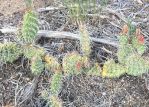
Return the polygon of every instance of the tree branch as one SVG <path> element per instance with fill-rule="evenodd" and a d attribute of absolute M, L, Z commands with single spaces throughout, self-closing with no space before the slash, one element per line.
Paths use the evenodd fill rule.
<path fill-rule="evenodd" d="M 39 30 L 38 33 L 38 38 L 36 39 L 40 39 L 41 37 L 52 38 L 64 38 L 71 39 L 80 40 L 80 35 L 78 34 L 70 33 L 72 32 L 57 31 L 42 30 Z M 99 43 L 101 43 L 113 46 L 117 48 L 118 46 L 118 42 L 117 41 L 113 41 L 106 39 L 102 38 L 98 38 L 90 37 L 91 41 Z M 4 33 L 16 33 L 17 31 L 17 29 L 12 29 L 7 28 L 3 29 L 0 29 L 1 32 Z"/>

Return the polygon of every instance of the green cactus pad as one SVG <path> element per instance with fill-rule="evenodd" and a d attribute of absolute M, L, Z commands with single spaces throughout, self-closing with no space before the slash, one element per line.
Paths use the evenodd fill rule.
<path fill-rule="evenodd" d="M 102 76 L 105 77 L 114 78 L 119 77 L 125 73 L 127 69 L 126 70 L 125 66 L 123 66 L 117 63 L 116 64 L 112 58 L 111 60 L 109 60 L 105 62 L 103 67 Z"/>
<path fill-rule="evenodd" d="M 20 47 L 15 43 L 12 42 L 8 42 L 3 44 L 1 42 L 0 45 L 0 61 L 3 62 L 8 62 L 12 63 L 14 60 L 18 59 L 18 58 L 21 54 L 22 52 Z"/>
<path fill-rule="evenodd" d="M 61 72 L 56 72 L 52 77 L 50 88 L 50 92 L 55 95 L 59 95 L 58 94 L 61 88 L 63 76 Z"/>
<path fill-rule="evenodd" d="M 35 56 L 39 56 L 42 57 L 43 56 L 45 51 L 44 50 L 43 48 L 37 48 L 31 45 L 27 45 L 29 46 L 24 46 L 23 49 L 24 49 L 23 52 L 25 57 L 29 59 L 30 59 Z"/>
<path fill-rule="evenodd" d="M 137 50 L 137 53 L 141 55 L 145 52 L 146 48 L 145 44 L 139 44 L 139 43 L 136 36 L 135 35 L 132 39 L 132 43 L 133 47 Z"/>
<path fill-rule="evenodd" d="M 33 43 L 37 35 L 38 29 L 38 19 L 36 13 L 30 10 L 26 12 L 24 16 L 22 29 L 21 32 L 22 34 L 18 36 L 19 40 L 20 40 L 26 43 L 31 43 L 29 44 Z"/>
<path fill-rule="evenodd" d="M 126 35 L 120 35 L 118 38 L 120 46 L 122 46 L 122 47 L 127 44 L 128 44 L 128 36 Z"/>
<path fill-rule="evenodd" d="M 44 67 L 44 65 L 42 61 L 41 57 L 37 56 L 34 56 L 31 60 L 31 67 L 30 68 L 33 74 L 38 75 L 43 71 Z"/>
<path fill-rule="evenodd" d="M 70 74 L 79 74 L 82 70 L 82 58 L 78 53 L 74 52 L 72 53 L 68 53 L 63 59 L 63 67 L 64 73 L 69 75 Z"/>
<path fill-rule="evenodd" d="M 126 58 L 134 52 L 133 47 L 132 48 L 131 44 L 127 44 L 127 45 L 119 47 L 117 54 L 118 60 L 121 64 L 125 64 L 126 60 Z"/>
<path fill-rule="evenodd" d="M 81 25 L 79 26 L 81 39 L 80 40 L 81 46 L 81 50 L 82 50 L 84 55 L 89 56 L 89 55 L 91 51 L 91 43 L 89 34 L 85 27 L 85 25 Z"/>
<path fill-rule="evenodd" d="M 146 62 L 141 56 L 136 54 L 133 54 L 127 58 L 126 64 L 128 71 L 127 69 L 127 74 L 135 76 L 138 76 L 148 71 L 148 64 L 144 63 Z"/>

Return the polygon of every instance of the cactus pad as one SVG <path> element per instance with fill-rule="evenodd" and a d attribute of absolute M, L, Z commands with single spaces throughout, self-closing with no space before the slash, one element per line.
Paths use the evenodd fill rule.
<path fill-rule="evenodd" d="M 89 55 L 91 51 L 91 44 L 89 43 L 91 43 L 88 31 L 86 30 L 85 25 L 81 25 L 79 26 L 81 39 L 80 38 L 81 48 L 82 50 L 84 55 L 89 56 Z"/>
<path fill-rule="evenodd" d="M 25 57 L 29 59 L 30 59 L 35 56 L 40 56 L 40 57 L 44 55 L 44 51 L 45 52 L 43 48 L 37 48 L 31 45 L 28 45 L 23 47 L 24 48 L 23 52 Z"/>
<path fill-rule="evenodd" d="M 37 75 L 41 73 L 43 71 L 44 67 L 44 65 L 42 61 L 41 57 L 37 56 L 34 56 L 31 60 L 31 67 L 30 68 L 33 74 Z"/>
<path fill-rule="evenodd" d="M 112 60 L 108 60 L 108 61 L 104 63 L 102 74 L 103 77 L 107 77 L 112 78 L 119 77 L 125 73 L 127 69 L 123 66 L 119 64 L 114 62 L 114 60 L 110 59 Z"/>
<path fill-rule="evenodd" d="M 63 59 L 63 69 L 65 74 L 79 74 L 82 70 L 82 64 L 83 66 L 82 62 L 82 58 L 78 53 L 74 52 L 72 53 L 70 53 L 66 55 Z"/>
<path fill-rule="evenodd" d="M 144 59 L 139 55 L 135 54 L 133 54 L 127 58 L 126 64 L 128 71 L 127 69 L 127 74 L 135 76 L 138 76 L 148 71 L 148 65 Z"/>
<path fill-rule="evenodd" d="M 19 57 L 21 53 L 21 48 L 16 44 L 12 42 L 6 42 L 8 43 L 3 43 L 5 44 L 0 43 L 0 61 L 5 62 L 10 62 L 11 63 Z"/>
<path fill-rule="evenodd" d="M 56 72 L 52 77 L 50 88 L 50 92 L 53 94 L 58 95 L 62 84 L 62 78 L 63 76 L 61 72 Z"/>
<path fill-rule="evenodd" d="M 21 35 L 18 36 L 19 40 L 20 40 L 26 43 L 33 43 L 37 35 L 38 29 L 38 19 L 36 13 L 31 10 L 30 10 L 26 12 L 24 16 L 22 30 L 21 31 Z"/>

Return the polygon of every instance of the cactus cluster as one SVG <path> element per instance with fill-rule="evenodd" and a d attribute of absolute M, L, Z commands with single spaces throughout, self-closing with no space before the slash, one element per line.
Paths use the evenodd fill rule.
<path fill-rule="evenodd" d="M 148 71 L 149 69 L 149 65 L 142 55 L 145 51 L 146 49 L 144 37 L 141 33 L 141 30 L 138 28 L 134 28 L 136 27 L 132 26 L 129 24 L 128 26 L 126 25 L 123 26 L 122 32 L 118 38 L 119 40 L 119 47 L 117 52 L 118 62 L 119 63 L 115 63 L 113 60 L 109 60 L 104 64 L 102 74 L 105 77 L 118 77 L 125 73 L 130 74 L 128 75 L 138 76 Z"/>
<path fill-rule="evenodd" d="M 146 49 L 144 37 L 141 33 L 140 29 L 137 28 L 137 29 L 133 26 L 128 25 L 130 26 L 125 25 L 123 28 L 122 32 L 118 39 L 119 39 L 119 45 L 120 43 L 117 53 L 118 60 L 117 64 L 113 59 L 111 59 L 105 62 L 102 69 L 101 68 L 98 63 L 91 64 L 90 59 L 89 61 L 89 56 L 91 52 L 91 43 L 88 31 L 87 30 L 85 24 L 81 23 L 82 22 L 79 23 L 80 41 L 82 54 L 80 54 L 76 52 L 67 53 L 64 57 L 62 63 L 62 67 L 59 63 L 56 58 L 48 54 L 46 54 L 44 49 L 40 47 L 36 47 L 34 41 L 37 35 L 38 29 L 38 19 L 36 13 L 32 10 L 31 5 L 31 0 L 27 0 L 28 9 L 24 15 L 23 24 L 21 31 L 21 35 L 18 36 L 18 38 L 21 43 L 18 44 L 14 42 L 0 43 L 0 62 L 12 62 L 17 59 L 20 55 L 23 55 L 30 60 L 30 68 L 33 74 L 38 75 L 45 69 L 52 71 L 52 76 L 50 88 L 51 95 L 50 98 L 50 104 L 54 107 L 62 107 L 62 105 L 60 101 L 59 103 L 58 95 L 61 89 L 63 76 L 77 75 L 85 71 L 86 74 L 89 75 L 97 76 L 101 75 L 104 77 L 111 77 L 109 78 L 119 77 L 125 73 L 129 74 L 130 75 L 137 76 L 148 71 L 149 69 L 149 64 L 142 56 Z M 88 1 L 83 0 L 83 1 L 80 5 L 79 3 L 75 4 L 73 8 L 71 6 L 71 10 L 70 12 L 75 16 L 77 12 L 77 18 L 80 20 L 78 17 L 82 16 L 83 18 L 86 13 L 87 6 L 86 4 L 90 2 Z"/>

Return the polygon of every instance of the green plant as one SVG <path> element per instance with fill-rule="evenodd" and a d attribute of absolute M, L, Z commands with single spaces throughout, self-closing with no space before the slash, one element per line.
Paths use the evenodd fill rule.
<path fill-rule="evenodd" d="M 33 74 L 38 75 L 43 71 L 44 67 L 44 65 L 42 61 L 41 57 L 37 56 L 33 56 L 35 57 L 32 57 L 31 62 L 31 67 L 30 68 Z"/>
<path fill-rule="evenodd" d="M 19 57 L 22 53 L 20 46 L 15 43 L 11 42 L 8 42 L 4 43 L 0 43 L 0 62 L 10 62 L 11 63 Z"/>
<path fill-rule="evenodd" d="M 130 57 L 129 55 L 126 62 L 126 66 L 128 70 L 127 69 L 127 74 L 131 75 L 136 76 L 140 75 L 148 71 L 149 70 L 149 66 L 146 62 L 146 60 L 142 59 L 144 58 L 137 54 L 132 54 Z"/>
<path fill-rule="evenodd" d="M 62 80 L 62 76 L 63 78 L 62 72 L 55 72 L 53 76 L 52 77 L 51 84 L 50 88 L 51 86 L 50 91 L 52 94 L 53 95 L 57 95 L 58 96 L 59 91 L 61 88 Z"/>
<path fill-rule="evenodd" d="M 68 8 L 68 12 L 69 14 L 71 19 L 78 23 L 81 21 L 84 21 L 86 19 L 89 12 L 96 13 L 97 13 L 99 9 L 98 8 L 98 4 L 97 0 L 64 0 L 64 5 Z"/>
<path fill-rule="evenodd" d="M 89 55 L 91 51 L 91 43 L 88 31 L 87 30 L 85 25 L 81 24 L 80 23 L 79 28 L 81 39 L 80 38 L 81 49 L 84 55 L 89 56 Z"/>
<path fill-rule="evenodd" d="M 81 72 L 83 68 L 83 64 L 81 54 L 80 56 L 77 52 L 73 52 L 68 54 L 63 58 L 63 70 L 66 75 L 69 74 L 67 75 L 72 75 L 76 74 L 76 75 L 80 73 L 81 73 Z"/>
<path fill-rule="evenodd" d="M 120 64 L 116 63 L 115 62 L 112 58 L 111 60 L 106 61 L 104 64 L 102 74 L 103 77 L 107 77 L 111 78 L 118 77 L 124 74 L 125 72 L 126 74 L 127 68 L 126 67 Z"/>
<path fill-rule="evenodd" d="M 127 25 L 124 25 L 122 32 L 118 38 L 119 40 L 119 47 L 117 53 L 118 61 L 120 62 L 116 63 L 112 60 L 109 60 L 104 64 L 102 74 L 105 77 L 118 77 L 125 73 L 129 74 L 130 75 L 137 76 L 142 74 L 148 71 L 149 69 L 149 65 L 142 55 L 145 51 L 146 49 L 144 37 L 141 33 L 141 30 L 138 28 L 136 28 L 129 23 L 127 27 Z"/>

